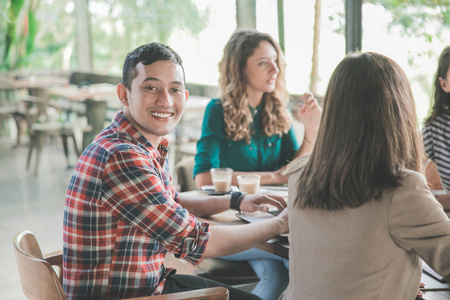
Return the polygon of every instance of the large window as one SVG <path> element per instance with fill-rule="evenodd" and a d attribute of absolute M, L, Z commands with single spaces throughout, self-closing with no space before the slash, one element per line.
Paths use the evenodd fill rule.
<path fill-rule="evenodd" d="M 168 1 L 158 0 L 147 1 L 143 0 L 85 0 L 89 14 L 93 67 L 92 71 L 103 74 L 120 75 L 124 57 L 128 51 L 142 44 L 152 41 L 167 43 L 181 55 L 185 64 L 187 81 L 212 85 L 218 84 L 218 63 L 221 58 L 223 48 L 236 27 L 236 0 L 172 0 Z M 420 122 L 427 115 L 432 94 L 432 82 L 436 67 L 438 55 L 450 39 L 450 32 L 443 16 L 443 8 L 438 6 L 401 6 L 403 16 L 397 8 L 391 8 L 397 1 L 379 0 L 364 1 L 362 15 L 363 25 L 362 50 L 379 52 L 396 60 L 406 72 L 411 82 L 417 105 L 417 112 Z M 324 94 L 331 73 L 345 54 L 345 0 L 321 0 L 321 15 L 318 21 L 320 26 L 315 26 L 315 0 L 284 0 L 285 52 L 287 64 L 287 82 L 290 93 L 302 93 L 311 89 L 311 81 L 316 80 L 315 91 L 319 97 Z M 76 70 L 78 66 L 76 52 L 76 4 L 84 0 L 40 0 L 36 15 L 38 30 L 28 68 L 44 70 Z M 277 0 L 256 0 L 256 28 L 278 39 Z M 314 37 L 316 37 L 316 52 L 313 52 Z M 315 78 L 311 76 L 313 70 L 317 71 Z M 313 57 L 318 65 L 313 68 Z"/>
<path fill-rule="evenodd" d="M 310 0 L 304 1 L 286 0 L 284 5 L 285 25 L 285 46 L 286 58 L 288 65 L 287 74 L 288 86 L 290 93 L 303 93 L 310 90 L 311 86 L 311 74 L 312 70 L 315 14 L 315 0 Z M 324 95 L 328 80 L 335 67 L 345 54 L 345 38 L 340 26 L 341 26 L 342 19 L 330 18 L 330 16 L 342 16 L 344 12 L 344 1 L 330 0 L 322 0 L 320 23 L 320 31 L 318 35 L 319 40 L 317 53 L 318 71 L 315 80 L 317 80 L 317 90 L 315 91 L 318 96 Z"/>
<path fill-rule="evenodd" d="M 194 2 L 200 11 L 205 12 L 206 17 L 205 21 L 206 25 L 202 31 L 195 35 L 189 34 L 181 28 L 177 29 L 169 40 L 169 45 L 179 53 L 183 60 L 186 73 L 187 81 L 211 85 L 217 85 L 219 73 L 218 70 L 218 64 L 222 56 L 224 46 L 236 28 L 236 4 L 235 0 L 226 0 L 222 1 L 210 0 L 195 0 Z"/>
<path fill-rule="evenodd" d="M 364 51 L 375 51 L 391 57 L 402 67 L 410 80 L 416 103 L 416 110 L 420 123 L 427 116 L 433 93 L 433 78 L 437 69 L 437 61 L 440 53 L 450 41 L 450 35 L 449 24 L 442 23 L 438 16 L 442 14 L 440 8 L 426 7 L 411 7 L 404 11 L 403 16 L 397 10 L 395 15 L 380 5 L 365 3 L 363 7 L 363 35 L 362 46 Z M 407 19 L 401 20 L 402 16 Z M 406 29 L 402 24 L 407 25 Z"/>

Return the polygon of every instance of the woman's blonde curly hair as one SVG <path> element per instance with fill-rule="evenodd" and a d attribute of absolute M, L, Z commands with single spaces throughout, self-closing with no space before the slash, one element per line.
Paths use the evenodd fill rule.
<path fill-rule="evenodd" d="M 253 54 L 254 49 L 258 47 L 261 41 L 267 41 L 274 47 L 278 55 L 278 65 L 279 71 L 274 92 L 268 93 L 264 93 L 262 101 L 263 105 L 261 115 L 262 129 L 262 133 L 267 136 L 278 134 L 287 133 L 291 125 L 291 120 L 290 115 L 286 107 L 289 97 L 286 87 L 285 70 L 286 65 L 283 54 L 277 42 L 268 34 L 259 32 L 255 30 L 238 30 L 231 37 L 224 49 L 223 56 L 219 64 L 220 77 L 219 78 L 219 84 L 221 91 L 221 99 L 224 111 L 225 136 L 234 141 L 245 139 L 248 144 L 250 141 L 251 129 L 249 125 L 253 122 L 253 117 L 249 107 L 249 101 L 246 92 L 248 80 L 245 74 L 246 66 L 248 58 Z"/>

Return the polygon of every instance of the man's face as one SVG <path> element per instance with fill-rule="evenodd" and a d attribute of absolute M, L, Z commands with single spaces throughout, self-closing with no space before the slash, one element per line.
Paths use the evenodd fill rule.
<path fill-rule="evenodd" d="M 181 119 L 189 93 L 185 88 L 182 67 L 170 61 L 158 61 L 148 65 L 144 65 L 140 63 L 136 66 L 137 76 L 133 80 L 131 84 L 131 91 L 126 89 L 124 85 L 118 85 L 118 94 L 124 106 L 124 114 L 137 128 L 155 147 L 159 144 L 161 137 L 171 132 Z"/>

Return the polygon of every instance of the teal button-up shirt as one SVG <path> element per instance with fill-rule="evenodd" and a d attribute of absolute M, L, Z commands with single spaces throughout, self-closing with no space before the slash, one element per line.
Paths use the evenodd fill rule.
<path fill-rule="evenodd" d="M 209 171 L 211 168 L 228 167 L 236 171 L 274 171 L 285 165 L 292 160 L 296 151 L 299 147 L 295 134 L 294 129 L 291 127 L 287 134 L 267 136 L 262 134 L 261 129 L 261 114 L 262 104 L 255 108 L 249 107 L 253 112 L 253 123 L 249 125 L 253 127 L 254 131 L 249 144 L 243 140 L 235 141 L 225 138 L 223 106 L 220 99 L 213 99 L 206 108 L 202 126 L 202 134 L 200 139 L 197 143 L 197 153 L 195 158 L 194 177 L 198 174 Z"/>

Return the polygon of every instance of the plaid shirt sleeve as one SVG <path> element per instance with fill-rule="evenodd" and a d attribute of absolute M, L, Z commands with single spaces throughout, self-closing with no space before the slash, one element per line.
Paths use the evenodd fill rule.
<path fill-rule="evenodd" d="M 178 258 L 187 260 L 194 264 L 200 263 L 208 240 L 210 235 L 208 223 L 201 223 L 185 209 L 180 206 L 174 199 L 178 196 L 169 183 L 170 176 L 160 165 L 155 157 L 153 160 L 141 152 L 129 149 L 112 154 L 107 163 L 104 172 L 102 189 L 103 195 L 101 205 L 114 216 L 146 234 L 163 245 L 166 250 L 173 253 Z"/>

